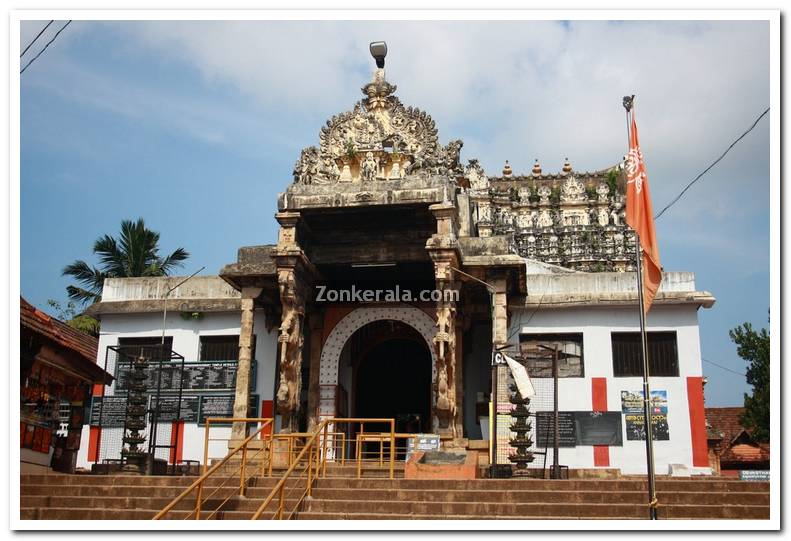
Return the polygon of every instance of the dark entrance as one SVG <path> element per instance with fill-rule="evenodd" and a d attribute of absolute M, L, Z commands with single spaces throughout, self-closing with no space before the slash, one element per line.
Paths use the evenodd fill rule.
<path fill-rule="evenodd" d="M 397 432 L 408 433 L 430 432 L 431 422 L 431 412 L 432 360 L 428 347 L 423 338 L 418 339 L 404 338 L 388 339 L 378 343 L 361 354 L 355 372 L 355 416 L 366 418 L 395 418 Z M 376 427 L 372 424 L 371 429 L 376 430 L 389 431 L 389 426 Z"/>

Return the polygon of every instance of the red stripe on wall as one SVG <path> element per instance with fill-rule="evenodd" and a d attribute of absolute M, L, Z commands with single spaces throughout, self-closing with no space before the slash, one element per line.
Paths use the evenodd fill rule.
<path fill-rule="evenodd" d="M 598 378 L 592 378 L 592 411 L 606 412 L 608 410 L 607 403 L 607 382 L 606 378 L 600 377 Z M 605 445 L 597 445 L 593 446 L 594 460 L 594 466 L 599 467 L 610 467 L 609 447 Z"/>
<path fill-rule="evenodd" d="M 598 378 L 592 378 L 592 407 L 593 411 L 605 412 L 608 411 L 607 402 L 607 382 L 606 378 L 600 377 Z"/>
<path fill-rule="evenodd" d="M 100 444 L 101 428 L 97 426 L 90 426 L 89 435 L 88 455 L 87 460 L 90 462 L 98 462 Z"/>
<path fill-rule="evenodd" d="M 180 463 L 182 460 L 184 436 L 184 421 L 173 421 L 171 429 L 171 436 L 170 445 L 175 446 L 170 452 L 170 463 Z"/>
<path fill-rule="evenodd" d="M 705 421 L 705 415 L 702 377 L 687 377 L 687 392 L 690 421 L 693 462 L 693 466 L 698 467 L 709 467 L 708 456 L 707 439 Z"/>

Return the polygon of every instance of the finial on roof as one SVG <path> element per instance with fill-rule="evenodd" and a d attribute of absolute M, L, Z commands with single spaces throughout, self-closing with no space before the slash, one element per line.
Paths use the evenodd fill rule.
<path fill-rule="evenodd" d="M 541 175 L 542 171 L 542 169 L 538 159 L 536 157 L 534 165 L 532 169 L 532 174 L 536 176 Z"/>
<path fill-rule="evenodd" d="M 506 177 L 510 177 L 512 174 L 512 169 L 510 165 L 508 160 L 506 160 L 503 168 L 502 175 Z"/>
<path fill-rule="evenodd" d="M 565 162 L 562 169 L 564 173 L 568 173 L 572 172 L 572 167 L 567 157 L 565 158 Z"/>

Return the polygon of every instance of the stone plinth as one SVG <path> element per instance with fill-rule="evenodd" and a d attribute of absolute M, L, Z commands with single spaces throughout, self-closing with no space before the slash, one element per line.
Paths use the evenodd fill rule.
<path fill-rule="evenodd" d="M 427 458 L 425 450 L 413 454 L 405 465 L 404 475 L 406 479 L 459 479 L 464 480 L 477 478 L 477 452 L 469 451 L 463 454 L 439 452 L 429 452 Z M 432 456 L 437 457 L 438 460 L 431 460 Z"/>

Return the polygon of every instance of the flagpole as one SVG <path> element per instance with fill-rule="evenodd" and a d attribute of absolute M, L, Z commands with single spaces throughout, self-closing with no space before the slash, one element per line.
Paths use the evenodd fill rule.
<path fill-rule="evenodd" d="M 651 416 L 648 354 L 646 324 L 644 305 L 642 266 L 642 248 L 640 242 L 639 235 L 635 232 L 637 270 L 637 282 L 642 359 L 643 363 L 643 396 L 644 424 L 646 443 L 647 477 L 648 487 L 649 515 L 651 520 L 657 520 L 657 502 L 655 490 L 655 476 L 652 421 Z M 631 149 L 631 118 L 634 96 L 623 98 L 623 105 L 626 110 L 627 128 L 629 145 Z"/>

